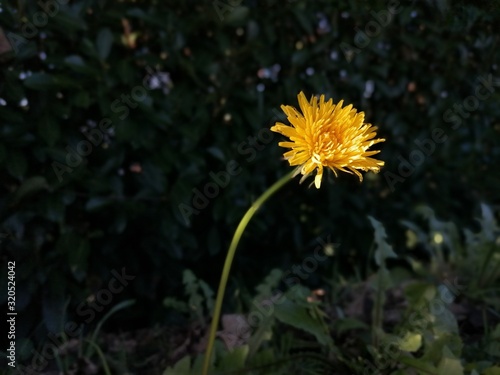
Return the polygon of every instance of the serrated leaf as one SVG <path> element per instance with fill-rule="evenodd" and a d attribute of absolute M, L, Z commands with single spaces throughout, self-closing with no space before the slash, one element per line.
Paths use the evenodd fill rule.
<path fill-rule="evenodd" d="M 387 236 L 385 229 L 381 223 L 377 220 L 370 216 L 368 217 L 375 231 L 375 242 L 377 246 L 375 253 L 375 261 L 379 267 L 385 267 L 385 263 L 386 259 L 391 258 L 397 258 L 396 254 L 386 240 Z"/>
<path fill-rule="evenodd" d="M 201 322 L 203 319 L 203 303 L 207 296 L 202 296 L 199 292 L 200 288 L 202 288 L 199 281 L 196 277 L 193 272 L 188 269 L 183 272 L 183 283 L 185 286 L 185 292 L 188 296 L 188 304 L 190 311 L 194 313 L 198 318 Z M 207 285 L 206 288 L 211 291 Z M 212 302 L 208 302 L 213 304 L 213 299 Z"/>
<path fill-rule="evenodd" d="M 214 301 L 213 297 L 214 293 L 207 283 L 202 280 L 199 280 L 199 286 L 201 289 L 205 298 L 205 304 L 208 311 L 212 312 L 214 308 Z"/>
<path fill-rule="evenodd" d="M 481 224 L 482 230 L 482 234 L 486 240 L 493 242 L 495 241 L 496 221 L 494 215 L 491 209 L 487 204 L 481 203 L 481 208 L 482 218 L 479 220 Z"/>
<path fill-rule="evenodd" d="M 264 298 L 268 298 L 272 297 L 274 291 L 277 287 L 281 280 L 283 275 L 282 271 L 278 269 L 273 269 L 266 277 L 262 283 L 255 288 L 258 293 L 254 300 L 259 301 Z"/>

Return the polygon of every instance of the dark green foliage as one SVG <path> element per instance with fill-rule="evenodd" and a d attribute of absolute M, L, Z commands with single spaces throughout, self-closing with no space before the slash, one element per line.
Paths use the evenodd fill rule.
<path fill-rule="evenodd" d="M 371 261 L 367 253 L 373 236 L 367 214 L 383 222 L 396 250 L 405 243 L 403 219 L 416 220 L 413 208 L 418 202 L 430 205 L 439 217 L 469 226 L 481 200 L 498 206 L 500 147 L 500 43 L 499 2 L 401 1 L 389 24 L 360 44 L 356 35 L 388 7 L 388 1 L 246 1 L 233 7 L 236 1 L 131 1 L 75 0 L 51 10 L 44 25 L 27 28 L 42 7 L 35 1 L 1 3 L 0 24 L 5 37 L 16 45 L 0 56 L 0 231 L 9 237 L 0 244 L 1 263 L 16 259 L 17 309 L 23 316 L 18 335 L 44 341 L 47 330 L 61 332 L 61 313 L 83 323 L 76 307 L 109 283 L 111 270 L 124 268 L 136 277 L 106 308 L 130 297 L 139 301 L 107 324 L 141 326 L 171 318 L 160 302 L 168 295 L 183 298 L 183 270 L 188 268 L 215 289 L 224 255 L 237 222 L 252 201 L 289 168 L 277 144 L 281 137 L 262 130 L 283 119 L 279 109 L 280 104 L 295 105 L 298 91 L 342 99 L 363 111 L 387 141 L 379 146 L 386 165 L 379 175 L 366 175 L 362 184 L 353 176 L 342 174 L 337 180 L 330 176 L 319 191 L 293 181 L 263 207 L 249 226 L 235 261 L 233 276 L 253 286 L 273 268 L 284 268 L 303 258 L 318 236 L 340 244 L 336 250 L 336 265 L 346 276 Z M 194 188 L 206 195 L 205 189 L 215 180 L 225 187 L 201 209 L 193 206 Z M 438 141 L 425 143 L 429 154 L 406 176 L 403 164 L 426 138 Z M 491 74 L 494 86 L 481 89 L 482 100 L 465 102 Z M 459 116 L 453 105 L 475 107 Z M 321 280 L 319 273 L 307 280 L 313 285 Z M 328 270 L 332 262 L 327 260 L 318 270 Z M 188 216 L 189 207 L 199 212 Z M 2 287 L 1 302 L 7 300 Z"/>

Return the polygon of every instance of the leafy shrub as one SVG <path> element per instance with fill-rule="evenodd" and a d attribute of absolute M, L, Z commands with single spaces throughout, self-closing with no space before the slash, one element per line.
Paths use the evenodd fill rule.
<path fill-rule="evenodd" d="M 366 112 L 367 120 L 378 125 L 386 141 L 380 157 L 387 162 L 383 174 L 369 175 L 361 186 L 354 177 L 331 178 L 319 192 L 292 183 L 275 200 L 264 207 L 250 227 L 235 266 L 235 277 L 253 286 L 274 267 L 286 267 L 302 257 L 314 237 L 330 235 L 339 244 L 337 268 L 347 275 L 366 262 L 371 228 L 364 216 L 369 213 L 384 223 L 397 248 L 406 241 L 397 221 L 401 217 L 416 219 L 411 207 L 419 203 L 431 204 L 438 214 L 461 225 L 471 225 L 470 215 L 479 198 L 489 203 L 498 201 L 499 115 L 497 82 L 485 100 L 465 102 L 490 75 L 498 81 L 498 7 L 495 1 L 482 5 L 466 1 L 451 5 L 443 1 L 401 2 L 391 21 L 360 47 L 358 32 L 388 9 L 388 2 L 273 1 L 247 1 L 226 9 L 221 20 L 213 2 L 176 1 L 156 2 L 74 0 L 47 11 L 35 2 L 3 3 L 0 14 L 2 51 L 0 77 L 0 157 L 1 177 L 0 212 L 1 232 L 9 237 L 2 244 L 2 262 L 13 258 L 17 263 L 17 308 L 24 318 L 18 334 L 38 342 L 46 339 L 46 331 L 59 332 L 61 311 L 80 321 L 77 305 L 93 300 L 109 279 L 111 270 L 125 268 L 137 278 L 116 300 L 135 298 L 139 303 L 116 316 L 110 327 L 173 319 L 157 303 L 166 295 L 182 296 L 182 271 L 189 268 L 209 285 L 215 285 L 222 256 L 236 222 L 252 200 L 288 168 L 276 144 L 279 137 L 262 132 L 277 120 L 284 120 L 278 105 L 293 102 L 299 90 L 344 99 Z M 197 190 L 204 193 L 207 185 L 234 160 L 242 169 L 200 212 L 185 218 L 180 205 L 192 206 Z M 436 128 L 442 129 L 441 140 L 420 162 L 411 154 L 427 139 L 432 139 Z M 455 104 L 477 109 L 457 114 Z M 404 173 L 405 159 L 419 165 Z M 39 12 L 50 13 L 45 22 Z"/>

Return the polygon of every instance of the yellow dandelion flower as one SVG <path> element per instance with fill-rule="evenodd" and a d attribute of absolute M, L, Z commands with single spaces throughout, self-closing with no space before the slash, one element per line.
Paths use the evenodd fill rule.
<path fill-rule="evenodd" d="M 386 140 L 381 138 L 375 139 L 377 127 L 364 123 L 364 112 L 357 112 L 352 105 L 342 108 L 343 100 L 334 105 L 332 99 L 326 102 L 323 94 L 319 99 L 313 96 L 309 102 L 302 91 L 297 97 L 302 114 L 292 106 L 281 105 L 281 107 L 292 126 L 278 122 L 270 129 L 287 137 L 290 141 L 280 142 L 279 146 L 292 149 L 284 153 L 285 158 L 291 166 L 298 166 L 294 175 L 302 174 L 301 183 L 317 169 L 314 183 L 316 188 L 320 188 L 324 167 L 330 168 L 337 177 L 337 170 L 356 174 L 362 182 L 362 175 L 358 170 L 378 172 L 385 162 L 369 157 L 381 151 L 377 150 L 367 151 L 371 146 Z"/>

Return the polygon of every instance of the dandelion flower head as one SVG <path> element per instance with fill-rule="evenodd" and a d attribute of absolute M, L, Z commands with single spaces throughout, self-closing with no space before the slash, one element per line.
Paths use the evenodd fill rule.
<path fill-rule="evenodd" d="M 290 141 L 280 142 L 279 146 L 291 149 L 283 154 L 291 166 L 297 166 L 296 175 L 302 173 L 301 183 L 316 170 L 314 182 L 316 188 L 320 188 L 324 169 L 329 167 L 337 177 L 337 170 L 357 175 L 362 182 L 362 175 L 360 171 L 370 171 L 378 173 L 385 162 L 370 157 L 380 152 L 379 150 L 367 150 L 375 144 L 386 140 L 381 138 L 376 138 L 376 127 L 364 122 L 364 112 L 359 112 L 351 105 L 343 107 L 343 99 L 336 105 L 331 98 L 326 103 L 324 95 L 320 96 L 319 100 L 314 95 L 309 102 L 302 91 L 298 96 L 298 100 L 301 112 L 292 106 L 284 105 L 281 106 L 291 126 L 278 122 L 270 129 L 287 137 Z"/>

